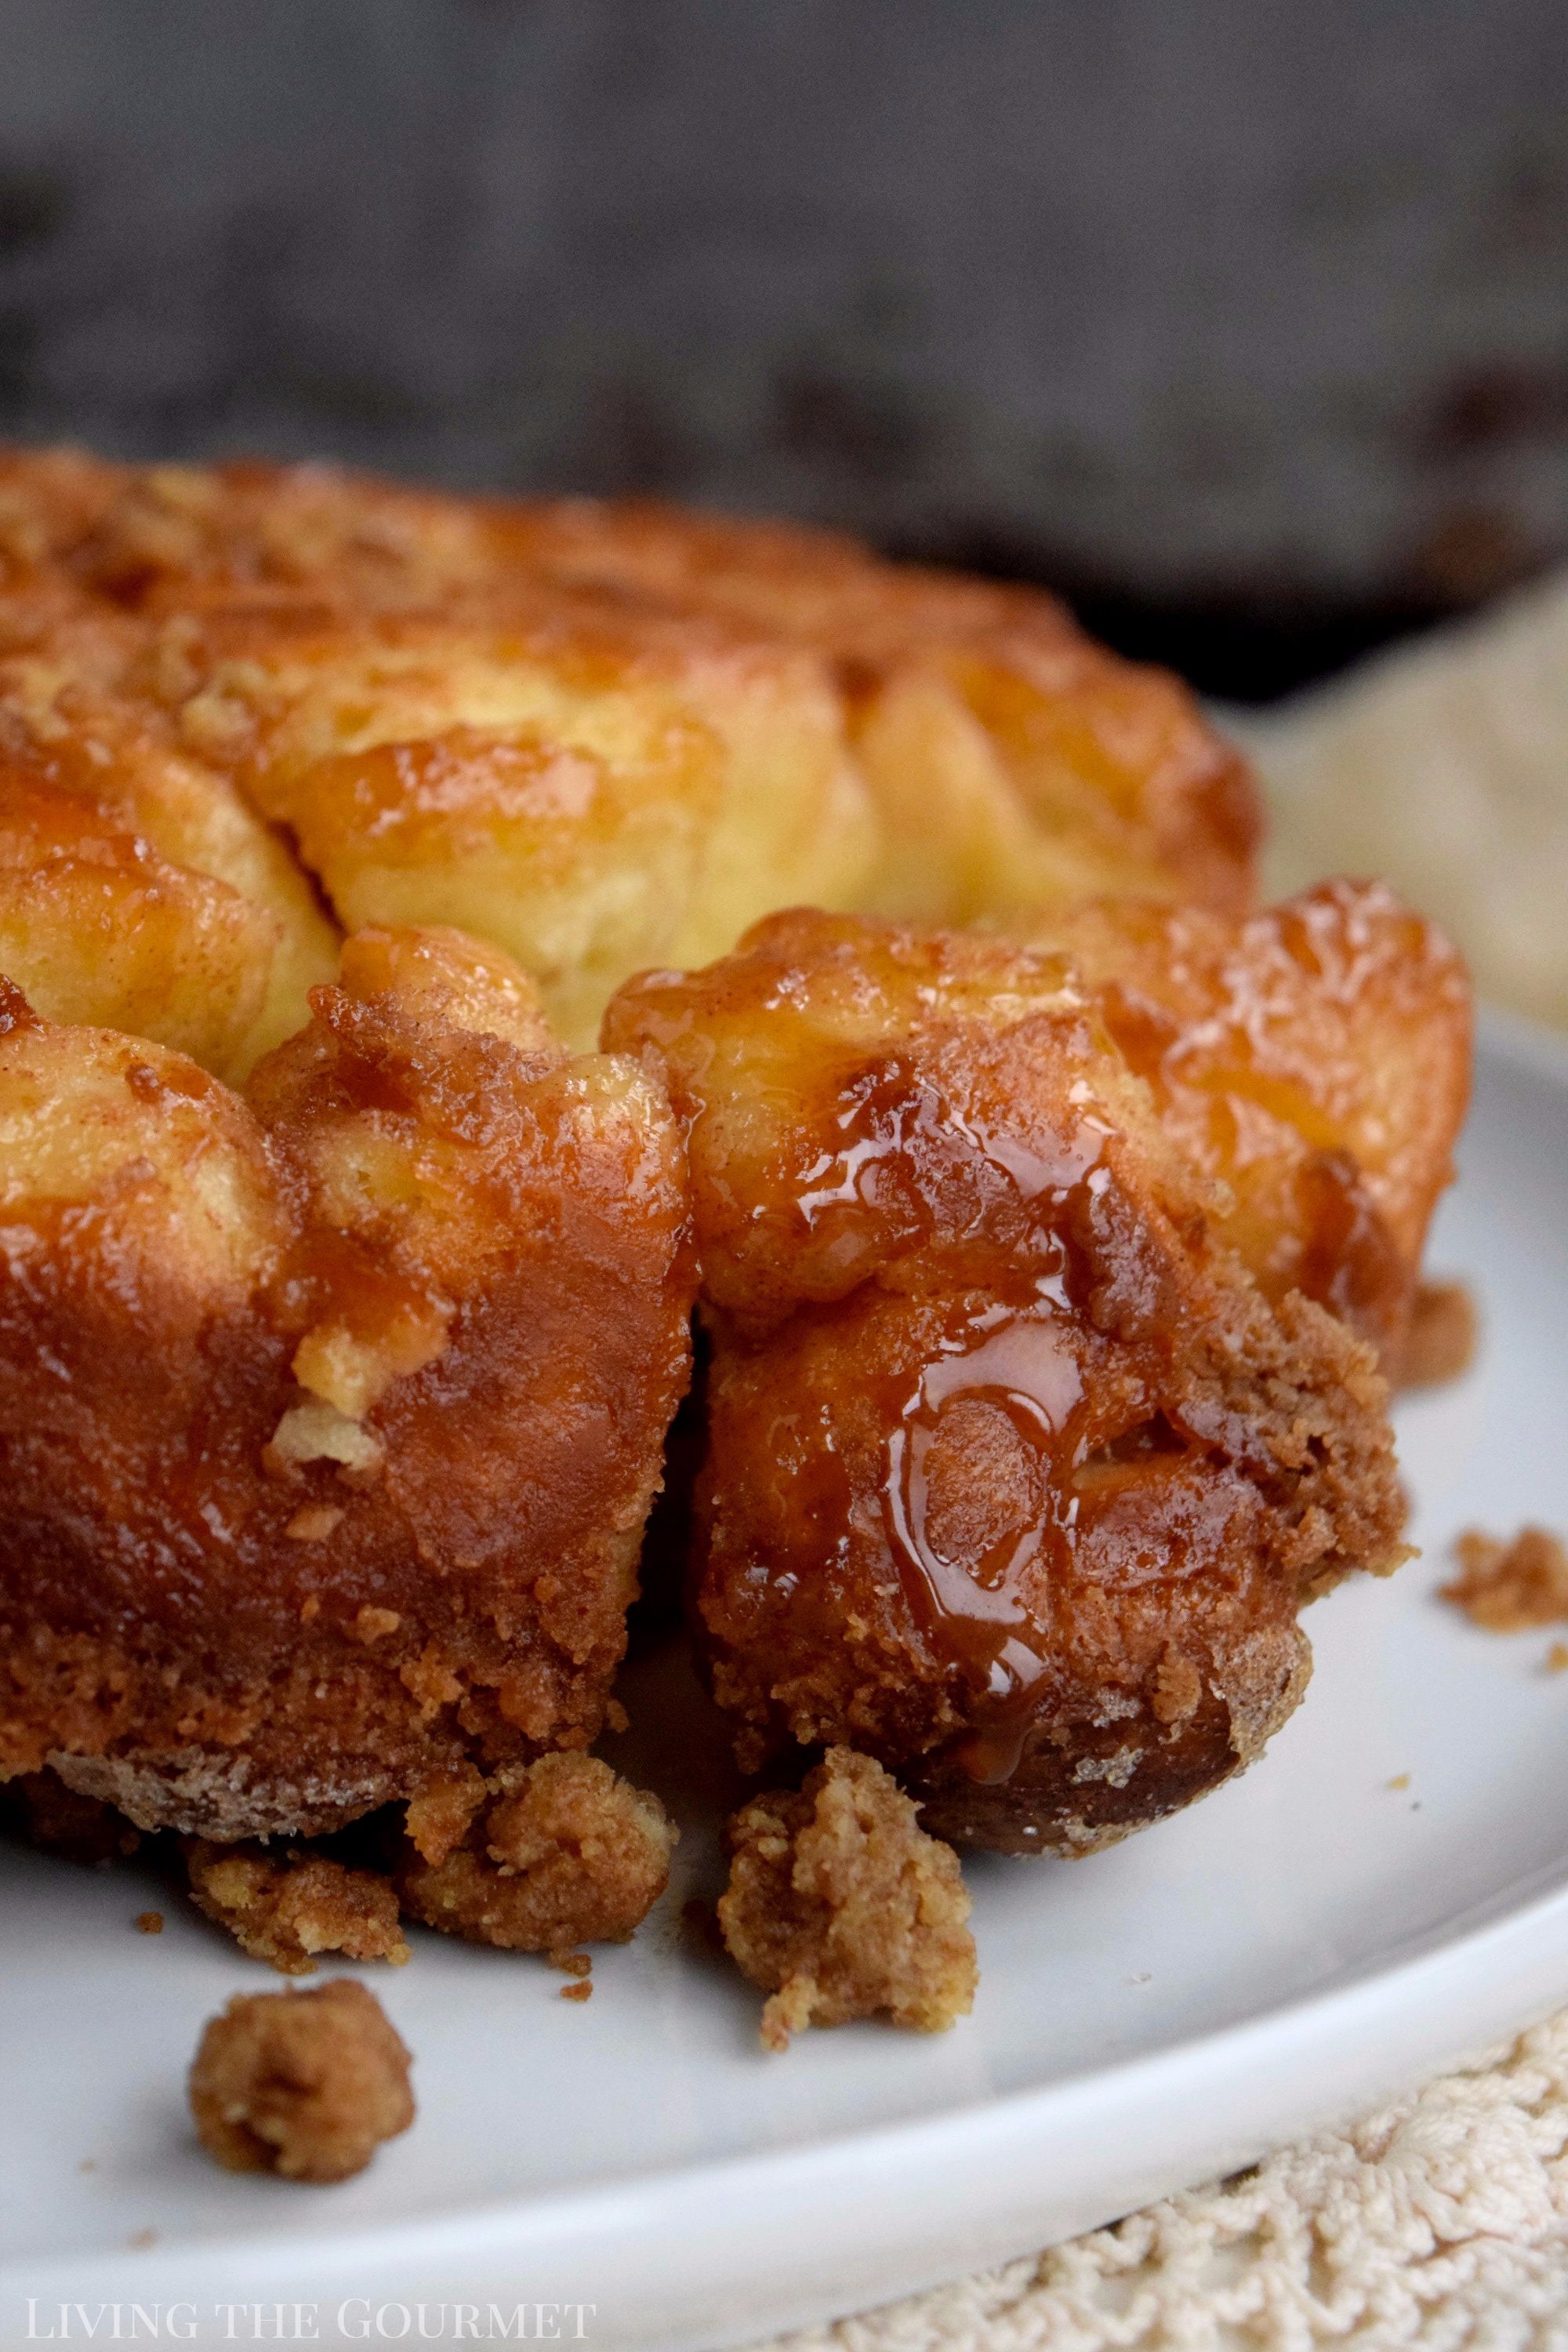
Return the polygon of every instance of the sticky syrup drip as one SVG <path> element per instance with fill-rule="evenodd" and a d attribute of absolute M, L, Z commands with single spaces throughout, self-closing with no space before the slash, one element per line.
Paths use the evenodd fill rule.
<path fill-rule="evenodd" d="M 1052 1673 L 1048 1632 L 1029 1596 L 1039 1591 L 1039 1562 L 1064 1571 L 1071 1560 L 1079 1503 L 1065 1473 L 1075 1457 L 1074 1415 L 1082 1397 L 1079 1366 L 1068 1336 L 1068 1247 L 1061 1232 L 1078 1195 L 1093 1195 L 1109 1179 L 1098 1164 L 1106 1130 L 1086 1119 L 1070 1145 L 1047 1160 L 1013 1138 L 1005 1146 L 948 1111 L 946 1126 L 1007 1176 L 1033 1211 L 1042 1245 L 1034 1258 L 1034 1298 L 1026 1305 L 996 1303 L 968 1318 L 924 1367 L 889 1437 L 883 1492 L 885 1525 L 907 1598 L 929 1643 L 958 1666 L 969 1689 L 973 1726 L 952 1750 L 953 1760 L 979 1782 L 1002 1783 L 1016 1771 L 1043 1681 Z M 960 1399 L 984 1402 L 1004 1412 L 1039 1464 L 1043 1507 L 1031 1524 L 1010 1532 L 978 1558 L 947 1558 L 931 1531 L 928 1465 L 946 1412 Z"/>
<path fill-rule="evenodd" d="M 1080 1394 L 1079 1366 L 1049 1303 L 1024 1316 L 1005 1307 L 992 1307 L 970 1324 L 979 1343 L 965 1348 L 961 1338 L 927 1367 L 889 1440 L 885 1507 L 906 1591 L 926 1634 L 962 1666 L 973 1690 L 978 1726 L 960 1750 L 960 1759 L 978 1780 L 1005 1780 L 1016 1766 L 1037 1690 L 1051 1667 L 1044 1633 L 1025 1596 L 1024 1579 L 1042 1553 L 1069 1553 L 1078 1506 L 1053 1474 L 1063 1436 Z M 1039 1519 L 1005 1538 L 976 1560 L 946 1558 L 930 1533 L 928 1460 L 946 1408 L 959 1397 L 999 1405 L 1028 1444 L 1047 1455 L 1047 1509 Z"/>

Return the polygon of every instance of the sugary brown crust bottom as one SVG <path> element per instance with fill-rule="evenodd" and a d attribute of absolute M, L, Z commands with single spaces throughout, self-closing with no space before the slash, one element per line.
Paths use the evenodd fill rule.
<path fill-rule="evenodd" d="M 329 1834 L 479 1757 L 497 1761 L 529 1745 L 479 1690 L 464 1694 L 460 1717 L 449 1705 L 428 1711 L 402 1678 L 395 1657 L 383 1664 L 362 1646 L 344 1659 L 342 1643 L 319 1643 L 301 1627 L 299 1662 L 261 1690 L 191 1690 L 176 1658 L 166 1654 L 153 1626 L 146 1626 L 142 1651 L 34 1628 L 0 1654 L 0 1675 L 9 1665 L 8 1715 L 0 1734 L 0 1772 L 47 1766 L 69 1790 L 111 1805 L 142 1831 L 169 1830 L 221 1842 L 271 1836 L 313 1837 Z M 608 1659 L 574 1686 L 563 1677 L 552 1733 L 563 1744 L 586 1746 L 601 1727 L 608 1679 Z M 635 1591 L 639 1536 L 635 1528 L 606 1542 L 601 1590 L 628 1596 Z M 191 1712 L 218 1719 L 227 1736 L 205 1744 L 180 1740 L 176 1719 Z M 46 1745 L 65 1732 L 71 1748 Z"/>

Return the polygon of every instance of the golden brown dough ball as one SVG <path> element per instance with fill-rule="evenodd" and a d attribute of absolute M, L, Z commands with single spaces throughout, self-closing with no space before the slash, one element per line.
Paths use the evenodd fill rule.
<path fill-rule="evenodd" d="M 52 1766 L 72 1787 L 110 1798 L 136 1822 L 222 1838 L 325 1830 L 453 1770 L 592 1741 L 623 1646 L 643 1520 L 660 1473 L 664 1433 L 688 1375 L 689 1291 L 680 1139 L 661 1092 L 625 1059 L 570 1056 L 548 1034 L 531 984 L 500 955 L 451 934 L 381 931 L 348 942 L 339 983 L 317 991 L 310 1025 L 258 1066 L 243 1099 L 171 1051 L 109 1031 L 41 1021 L 6 983 L 0 1036 L 0 1774 Z"/>
<path fill-rule="evenodd" d="M 286 845 L 226 775 L 181 747 L 169 719 L 135 682 L 151 641 L 146 627 L 90 613 L 74 591 L 7 593 L 0 588 L 0 967 L 48 1018 L 116 1025 L 186 1052 L 217 1075 L 233 1081 L 309 1017 L 307 991 L 334 971 L 338 934 Z"/>
<path fill-rule="evenodd" d="M 13 550 L 0 600 L 0 642 L 53 655 L 79 688 L 110 659 L 121 692 L 204 773 L 218 774 L 289 843 L 342 922 L 457 922 L 503 946 L 540 979 L 552 1016 L 573 1043 L 587 1044 L 609 992 L 641 964 L 709 961 L 767 910 L 799 902 L 1013 929 L 1103 892 L 1234 908 L 1248 898 L 1258 816 L 1247 772 L 1174 681 L 1098 649 L 1046 595 L 880 561 L 847 539 L 626 502 L 522 503 L 447 497 L 310 467 L 110 467 L 66 453 L 18 454 L 0 465 L 0 551 Z"/>
<path fill-rule="evenodd" d="M 164 669 L 186 689 L 174 713 L 183 740 L 203 758 L 228 768 L 251 803 L 287 831 L 343 921 L 452 922 L 501 945 L 538 978 L 552 1020 L 573 1042 L 592 1043 L 605 999 L 628 971 L 664 955 L 708 958 L 782 893 L 838 898 L 866 867 L 871 835 L 862 793 L 847 764 L 837 709 L 801 655 L 733 645 L 711 628 L 607 618 L 557 596 L 512 625 L 399 620 L 279 631 L 274 614 L 228 607 L 164 630 Z"/>
<path fill-rule="evenodd" d="M 1149 1086 L 1120 1051 L 1095 991 L 1065 955 L 803 912 L 772 919 L 709 971 L 645 974 L 612 1005 L 605 1037 L 663 1075 L 689 1134 L 709 1366 L 706 1457 L 697 1480 L 691 1614 L 715 1690 L 752 1764 L 788 1741 L 844 1743 L 878 1758 L 922 1800 L 933 1832 L 1022 1852 L 1096 1847 L 1188 1801 L 1249 1760 L 1298 1700 L 1309 1666 L 1297 1610 L 1351 1570 L 1395 1565 L 1404 1511 L 1375 1360 L 1340 1318 L 1296 1290 L 1270 1299 L 1228 1244 L 1228 1196 L 1163 1127 Z M 1297 1016 L 1310 1030 L 1317 1006 L 1305 988 Z"/>
<path fill-rule="evenodd" d="M 686 512 L 654 502 L 570 500 L 513 511 L 526 558 L 561 581 L 643 593 L 683 610 L 723 614 L 771 637 L 814 648 L 833 667 L 857 761 L 879 814 L 879 861 L 853 904 L 917 922 L 1005 923 L 1106 892 L 1237 906 L 1247 902 L 1259 823 L 1257 797 L 1241 758 L 1212 733 L 1185 689 L 1166 674 L 1122 661 L 1089 641 L 1057 601 L 1038 592 L 882 560 L 838 534 Z"/>
<path fill-rule="evenodd" d="M 1215 1224 L 1275 1302 L 1295 1289 L 1331 1307 L 1378 1348 L 1386 1366 L 1400 1367 L 1429 1219 L 1452 1171 L 1452 1150 L 1468 1099 L 1473 1023 L 1470 988 L 1462 961 L 1440 934 L 1384 886 L 1333 880 L 1238 921 L 1204 909 L 1099 902 L 1037 929 L 1036 943 L 1062 950 L 1094 993 L 1100 1016 L 1131 1068 L 1150 1085 L 1162 1129 L 1195 1166 L 1227 1188 Z"/>

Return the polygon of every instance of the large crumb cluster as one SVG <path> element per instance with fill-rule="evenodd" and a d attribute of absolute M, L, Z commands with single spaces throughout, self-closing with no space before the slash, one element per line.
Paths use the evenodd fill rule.
<path fill-rule="evenodd" d="M 806 1779 L 800 1793 L 769 1792 L 742 1808 L 730 1822 L 731 1877 L 718 1916 L 729 1951 L 748 1979 L 769 1993 L 761 2025 L 764 2046 L 782 2051 L 794 2032 L 813 2024 L 834 2025 L 886 2011 L 897 2024 L 928 2032 L 942 2031 L 971 2009 L 977 1979 L 974 1946 L 966 1924 L 970 1905 L 954 1853 L 919 1829 L 915 1807 L 879 1764 L 847 1748 L 835 1748 Z"/>
<path fill-rule="evenodd" d="M 379 2144 L 408 2129 L 416 2113 L 409 2084 L 410 2055 L 373 1995 L 353 1979 L 342 1979 L 309 1991 L 237 1996 L 207 2024 L 190 2071 L 190 2101 L 198 2136 L 216 2160 L 231 2172 L 269 2171 L 300 2181 L 332 2182 L 362 2171 Z"/>
<path fill-rule="evenodd" d="M 1568 1550 L 1560 1538 L 1541 1527 L 1527 1526 L 1508 1542 L 1474 1528 L 1462 1533 L 1454 1546 L 1462 1574 L 1440 1589 L 1441 1596 L 1464 1612 L 1479 1629 L 1500 1633 L 1531 1631 L 1568 1618 Z"/>
<path fill-rule="evenodd" d="M 396 1877 L 399 1895 L 409 1915 L 443 1932 L 510 1949 L 563 1955 L 580 1943 L 627 1940 L 665 1888 L 677 1832 L 658 1799 L 633 1787 L 598 1759 L 572 1751 L 546 1755 L 521 1772 L 507 1775 L 498 1796 L 474 1776 L 469 1787 L 453 1786 L 410 1807 L 409 1843 Z"/>
<path fill-rule="evenodd" d="M 186 1859 L 192 1898 L 207 1916 L 229 1931 L 246 1952 L 289 1976 L 313 1972 L 317 1955 L 338 1952 L 359 1962 L 382 1958 L 399 1966 L 409 1958 L 409 1948 L 401 1933 L 396 1895 L 386 1878 L 313 1853 L 286 1853 L 274 1859 L 257 1846 L 226 1847 L 197 1840 L 187 1845 Z"/>

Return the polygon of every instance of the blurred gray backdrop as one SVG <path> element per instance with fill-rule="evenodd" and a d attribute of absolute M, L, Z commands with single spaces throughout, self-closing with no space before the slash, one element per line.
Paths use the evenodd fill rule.
<path fill-rule="evenodd" d="M 1052 581 L 1121 643 L 1173 659 L 1216 690 L 1265 695 L 1427 614 L 1461 606 L 1568 553 L 1568 0 L 0 0 L 0 432 L 135 454 L 319 453 L 463 485 L 639 489 L 847 522 L 890 546 Z"/>

